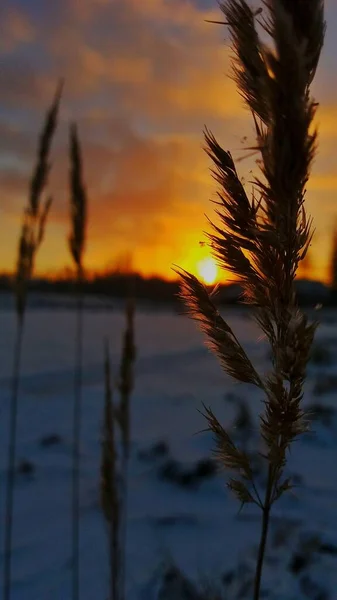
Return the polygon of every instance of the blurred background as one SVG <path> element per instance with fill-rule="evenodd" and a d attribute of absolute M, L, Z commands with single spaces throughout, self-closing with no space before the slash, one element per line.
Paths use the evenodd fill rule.
<path fill-rule="evenodd" d="M 263 489 L 265 473 L 261 463 L 258 426 L 263 399 L 255 389 L 233 383 L 204 345 L 203 337 L 182 312 L 174 265 L 189 270 L 211 289 L 217 287 L 216 303 L 261 373 L 270 368 L 270 350 L 241 298 L 241 289 L 230 274 L 220 270 L 210 253 L 205 234 L 210 229 L 205 214 L 213 220 L 216 187 L 203 146 L 202 131 L 206 123 L 224 147 L 232 152 L 248 193 L 257 170 L 253 125 L 230 77 L 230 52 L 227 31 L 205 21 L 222 18 L 214 0 L 60 0 L 55 2 L 15 0 L 0 7 L 0 220 L 0 579 L 4 563 L 3 540 L 7 449 L 16 322 L 13 280 L 19 238 L 41 124 L 60 77 L 65 79 L 53 149 L 48 189 L 54 198 L 43 243 L 37 257 L 27 305 L 20 378 L 13 537 L 12 600 L 64 600 L 71 597 L 71 497 L 72 409 L 77 307 L 76 274 L 69 252 L 69 183 L 68 122 L 76 120 L 81 141 L 83 172 L 88 201 L 88 228 L 83 263 L 85 269 L 83 323 L 83 405 L 80 459 L 80 587 L 82 600 L 106 599 L 109 579 L 108 537 L 101 506 L 100 490 L 104 408 L 104 340 L 109 339 L 113 403 L 117 401 L 127 315 L 124 308 L 132 295 L 134 310 L 133 333 L 136 352 L 132 368 L 133 386 L 130 396 L 130 423 L 125 582 L 126 600 L 228 600 L 251 597 L 261 515 L 254 505 L 239 510 L 211 457 L 212 436 L 204 430 L 203 404 L 210 406 L 234 439 L 255 457 L 257 481 Z M 263 597 L 275 600 L 333 600 L 337 584 L 336 474 L 337 428 L 336 406 L 337 378 L 337 231 L 335 150 L 337 134 L 336 40 L 337 10 L 334 0 L 326 0 L 327 37 L 313 91 L 318 101 L 319 150 L 307 191 L 307 212 L 313 217 L 315 236 L 296 280 L 299 301 L 311 317 L 320 320 L 305 387 L 305 405 L 312 413 L 313 432 L 302 437 L 290 455 L 289 470 L 296 488 L 277 503 L 271 522 L 270 547 L 264 575 Z"/>

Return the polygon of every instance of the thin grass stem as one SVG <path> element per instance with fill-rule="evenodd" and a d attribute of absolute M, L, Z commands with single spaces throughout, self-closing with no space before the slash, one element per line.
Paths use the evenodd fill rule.
<path fill-rule="evenodd" d="M 262 510 L 262 524 L 257 561 L 254 582 L 254 600 L 259 600 L 260 596 L 261 582 L 266 546 L 268 534 L 271 503 L 271 497 L 273 485 L 273 470 L 270 464 L 268 471 L 268 477 L 264 504 Z"/>
<path fill-rule="evenodd" d="M 47 113 L 40 137 L 37 150 L 37 161 L 31 177 L 28 202 L 25 207 L 19 240 L 15 274 L 15 283 L 14 287 L 17 324 L 17 329 L 14 353 L 13 376 L 11 402 L 9 412 L 9 432 L 5 511 L 4 561 L 3 582 L 3 600 L 10 600 L 11 594 L 11 582 L 12 560 L 15 474 L 17 434 L 19 387 L 22 347 L 27 299 L 28 285 L 33 275 L 36 254 L 43 241 L 47 219 L 53 198 L 49 197 L 43 202 L 42 198 L 46 187 L 50 168 L 49 158 L 52 140 L 56 127 L 63 82 L 60 82 L 51 106 Z"/>
<path fill-rule="evenodd" d="M 82 391 L 83 369 L 82 365 L 83 349 L 83 303 L 82 278 L 79 272 L 77 283 L 77 294 L 76 337 L 75 360 L 74 394 L 73 417 L 73 460 L 72 483 L 72 543 L 73 563 L 72 594 L 74 600 L 79 600 L 80 596 L 80 514 L 80 450 L 81 436 L 82 414 Z"/>
<path fill-rule="evenodd" d="M 12 553 L 13 535 L 13 522 L 14 500 L 16 453 L 17 439 L 18 403 L 18 398 L 20 375 L 22 351 L 22 346 L 24 330 L 24 318 L 18 319 L 14 356 L 12 387 L 12 393 L 10 407 L 9 441 L 8 452 L 8 462 L 5 511 L 5 538 L 4 561 L 4 573 L 3 596 L 4 600 L 10 600 L 11 594 Z"/>

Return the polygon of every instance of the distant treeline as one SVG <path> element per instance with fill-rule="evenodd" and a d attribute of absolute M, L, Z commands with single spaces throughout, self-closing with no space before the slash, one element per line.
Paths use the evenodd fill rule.
<path fill-rule="evenodd" d="M 111 273 L 91 276 L 83 283 L 85 295 L 103 296 L 115 299 L 124 299 L 131 295 L 137 300 L 160 304 L 179 304 L 178 296 L 179 290 L 178 282 L 165 280 L 158 277 L 147 278 L 135 273 L 126 274 L 120 273 Z M 337 292 L 320 282 L 301 279 L 296 282 L 299 302 L 302 305 L 308 305 L 312 306 L 318 303 L 326 305 L 337 305 Z M 67 294 L 73 294 L 76 288 L 76 281 L 71 277 L 66 277 L 55 278 L 41 277 L 32 279 L 29 286 L 31 290 L 40 293 Z M 235 284 L 224 284 L 219 286 L 216 296 L 217 304 L 235 304 L 242 301 L 240 285 Z M 13 287 L 13 279 L 8 273 L 0 274 L 0 291 L 10 291 Z"/>
<path fill-rule="evenodd" d="M 175 300 L 179 290 L 178 286 L 178 282 L 167 281 L 157 277 L 145 278 L 138 274 L 118 274 L 109 275 L 98 275 L 85 280 L 83 283 L 83 290 L 86 295 L 91 295 L 105 296 L 118 299 L 124 299 L 131 295 L 136 299 L 145 300 L 151 300 L 159 302 L 171 302 Z M 30 290 L 41 293 L 72 294 L 76 291 L 76 281 L 72 278 L 49 278 L 33 278 L 29 285 Z M 11 276 L 7 274 L 0 274 L 0 291 L 8 291 L 13 289 L 13 280 Z"/>

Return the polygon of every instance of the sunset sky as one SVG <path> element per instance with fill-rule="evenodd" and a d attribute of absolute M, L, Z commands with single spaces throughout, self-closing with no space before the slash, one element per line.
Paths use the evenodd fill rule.
<path fill-rule="evenodd" d="M 131 255 L 133 268 L 147 275 L 156 274 L 172 278 L 171 266 L 175 263 L 196 273 L 198 261 L 207 260 L 208 251 L 201 243 L 206 225 L 205 213 L 212 217 L 213 208 L 209 200 L 214 197 L 216 187 L 209 173 L 210 162 L 203 150 L 202 128 L 206 124 L 234 157 L 242 157 L 252 140 L 252 123 L 229 77 L 228 35 L 223 27 L 205 23 L 205 19 L 219 19 L 221 15 L 216 0 L 12 0 L 0 6 L 0 208 L 1 214 L 0 269 L 12 269 L 15 261 L 17 238 L 31 170 L 34 163 L 37 138 L 45 112 L 51 101 L 58 79 L 65 77 L 65 87 L 58 130 L 53 147 L 53 170 L 49 181 L 54 200 L 45 242 L 36 262 L 40 273 L 70 265 L 66 240 L 68 229 L 68 191 L 67 138 L 69 121 L 76 118 L 83 147 L 85 176 L 90 204 L 86 264 L 89 269 L 105 269 L 127 254 Z M 313 92 L 319 102 L 320 148 L 308 190 L 307 207 L 314 219 L 316 231 L 312 248 L 312 277 L 326 279 L 332 234 L 337 215 L 337 0 L 326 0 L 327 38 Z M 237 164 L 250 189 L 251 170 L 257 169 L 253 157 Z"/>

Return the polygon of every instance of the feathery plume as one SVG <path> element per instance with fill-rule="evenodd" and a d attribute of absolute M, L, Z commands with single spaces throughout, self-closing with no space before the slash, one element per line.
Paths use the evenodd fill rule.
<path fill-rule="evenodd" d="M 317 323 L 310 323 L 298 308 L 294 285 L 294 281 L 299 263 L 306 255 L 312 236 L 311 219 L 306 216 L 305 205 L 306 186 L 317 147 L 317 132 L 313 125 L 317 104 L 312 98 L 310 89 L 323 44 L 325 29 L 323 0 L 265 0 L 259 10 L 253 10 L 245 0 L 225 0 L 220 6 L 230 33 L 234 55 L 232 64 L 233 76 L 241 96 L 252 114 L 256 135 L 256 150 L 260 155 L 258 166 L 261 173 L 254 178 L 254 189 L 251 199 L 247 195 L 230 152 L 223 149 L 211 132 L 205 129 L 206 151 L 214 164 L 212 174 L 218 185 L 216 212 L 219 224 L 211 223 L 212 229 L 209 240 L 212 251 L 220 266 L 235 274 L 244 289 L 244 301 L 253 308 L 254 318 L 268 339 L 272 352 L 272 371 L 264 378 L 258 374 L 239 342 L 214 305 L 206 288 L 192 275 L 181 270 L 181 297 L 186 305 L 188 314 L 198 322 L 208 339 L 208 344 L 219 358 L 225 371 L 237 380 L 258 386 L 264 394 L 265 410 L 260 419 L 261 435 L 266 447 L 265 458 L 268 464 L 268 475 L 264 501 L 260 502 L 252 481 L 252 492 L 246 485 L 250 475 L 249 458 L 233 444 L 210 410 L 206 414 L 209 427 L 216 435 L 218 457 L 224 466 L 238 472 L 243 480 L 230 479 L 229 486 L 243 503 L 255 501 L 263 510 L 262 526 L 254 588 L 254 600 L 258 600 L 271 505 L 292 486 L 288 478 L 282 480 L 287 450 L 296 437 L 307 430 L 308 424 L 301 406 L 306 368 Z M 261 40 L 257 27 L 257 22 L 265 29 L 274 45 Z"/>
<path fill-rule="evenodd" d="M 72 229 L 69 238 L 69 248 L 80 277 L 82 278 L 83 274 L 83 255 L 85 247 L 85 243 L 87 219 L 87 198 L 85 188 L 83 183 L 82 168 L 82 160 L 76 124 L 72 124 L 70 130 L 70 159 L 71 163 L 70 184 L 71 192 L 70 201 L 71 221 Z"/>
<path fill-rule="evenodd" d="M 79 553 L 80 483 L 80 449 L 82 414 L 82 365 L 83 343 L 83 284 L 84 274 L 83 257 L 85 246 L 87 218 L 87 196 L 83 181 L 81 153 L 76 124 L 72 124 L 70 128 L 69 141 L 70 175 L 70 208 L 71 230 L 69 237 L 69 247 L 77 272 L 77 312 L 76 335 L 74 391 L 73 422 L 73 462 L 72 485 L 72 549 L 73 567 L 72 594 L 73 600 L 80 600 Z"/>
<path fill-rule="evenodd" d="M 63 80 L 58 85 L 53 102 L 47 113 L 37 149 L 37 162 L 31 179 L 28 202 L 25 209 L 19 242 L 14 286 L 16 301 L 16 309 L 19 320 L 23 320 L 26 306 L 27 292 L 27 286 L 33 274 L 36 253 L 43 240 L 46 222 L 53 198 L 48 197 L 43 204 L 42 196 L 47 184 L 51 166 L 49 160 L 52 141 L 56 129 L 59 107 L 63 86 Z"/>
<path fill-rule="evenodd" d="M 221 316 L 211 299 L 206 287 L 198 281 L 196 277 L 180 269 L 175 271 L 180 275 L 182 281 L 180 289 L 180 297 L 183 301 L 188 315 L 198 322 L 200 329 L 207 335 L 209 348 L 216 353 L 221 363 L 223 368 L 229 375 L 242 382 L 250 383 L 258 387 L 262 387 L 262 382 L 257 372 L 231 329 Z"/>
<path fill-rule="evenodd" d="M 30 183 L 28 203 L 24 210 L 23 222 L 19 239 L 14 285 L 17 321 L 17 330 L 14 357 L 12 392 L 10 411 L 7 481 L 5 515 L 5 537 L 3 583 L 3 600 L 10 600 L 11 591 L 13 510 L 16 451 L 18 400 L 18 393 L 21 365 L 22 343 L 24 331 L 24 323 L 29 283 L 33 275 L 36 254 L 43 240 L 47 218 L 52 200 L 50 196 L 43 204 L 42 197 L 47 184 L 50 167 L 49 159 L 52 141 L 55 132 L 63 83 L 60 82 L 51 106 L 47 113 L 37 149 L 37 161 Z"/>

